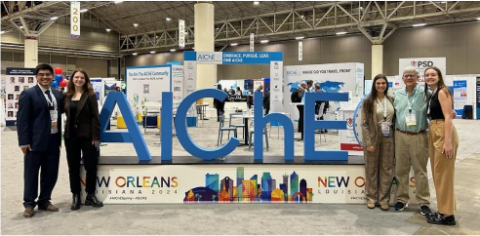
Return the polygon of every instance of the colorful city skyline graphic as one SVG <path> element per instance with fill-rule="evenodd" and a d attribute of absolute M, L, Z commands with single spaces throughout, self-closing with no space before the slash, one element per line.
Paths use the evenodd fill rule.
<path fill-rule="evenodd" d="M 185 193 L 184 202 L 192 203 L 209 202 L 217 202 L 221 203 L 234 202 L 293 202 L 304 203 L 311 202 L 313 198 L 312 188 L 308 188 L 306 179 L 299 179 L 298 174 L 294 171 L 291 175 L 284 174 L 277 188 L 277 180 L 272 178 L 270 172 L 263 172 L 260 180 L 256 173 L 248 179 L 244 179 L 244 167 L 237 167 L 236 172 L 236 181 L 228 176 L 221 179 L 219 174 L 213 174 L 207 173 L 205 177 L 205 186 L 194 187 Z"/>

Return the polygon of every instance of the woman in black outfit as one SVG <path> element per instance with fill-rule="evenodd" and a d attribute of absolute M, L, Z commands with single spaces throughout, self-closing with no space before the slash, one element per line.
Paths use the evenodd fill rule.
<path fill-rule="evenodd" d="M 73 73 L 68 83 L 68 91 L 64 96 L 65 111 L 67 118 L 64 135 L 69 169 L 70 186 L 73 197 L 71 208 L 73 210 L 78 210 L 81 205 L 81 200 L 80 163 L 83 155 L 83 161 L 86 172 L 86 188 L 87 196 L 84 205 L 96 207 L 102 207 L 103 203 L 98 200 L 95 195 L 97 172 L 97 166 L 98 160 L 97 149 L 99 145 L 100 135 L 100 126 L 97 99 L 87 74 L 83 69 L 76 69 Z"/>

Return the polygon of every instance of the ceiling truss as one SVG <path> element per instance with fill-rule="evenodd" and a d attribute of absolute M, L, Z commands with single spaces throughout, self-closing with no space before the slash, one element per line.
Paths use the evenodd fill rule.
<path fill-rule="evenodd" d="M 473 20 L 480 14 L 480 2 L 471 3 L 459 1 L 445 3 L 429 1 L 422 2 L 402 1 L 393 2 L 377 1 L 366 1 L 364 2 L 338 2 L 314 5 L 306 7 L 233 19 L 228 19 L 215 22 L 215 44 L 220 47 L 231 43 L 248 44 L 250 33 L 255 33 L 256 42 L 264 38 L 273 41 L 291 40 L 298 36 L 309 37 L 321 37 L 334 35 L 340 31 L 350 33 L 362 33 L 374 44 L 381 44 L 399 28 L 411 27 L 418 23 L 441 24 Z M 144 50 L 166 50 L 178 47 L 178 28 L 172 28 L 133 34 L 124 34 L 120 36 L 120 53 L 126 53 L 136 51 L 140 52 Z M 194 46 L 194 27 L 192 23 L 187 29 L 188 33 L 186 41 L 187 48 Z M 463 17 L 468 13 L 472 13 L 468 19 Z"/>

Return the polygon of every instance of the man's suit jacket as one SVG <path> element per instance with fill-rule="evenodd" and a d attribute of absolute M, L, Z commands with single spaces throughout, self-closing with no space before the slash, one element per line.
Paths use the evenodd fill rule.
<path fill-rule="evenodd" d="M 64 134 L 65 138 L 74 138 L 70 136 L 70 123 L 73 122 L 77 125 L 77 138 L 81 138 L 93 140 L 100 140 L 100 127 L 98 107 L 97 102 L 97 98 L 95 94 L 88 94 L 84 92 L 81 96 L 77 109 L 76 114 L 70 114 L 70 107 L 71 97 L 64 96 L 64 108 L 67 118 Z"/>
<path fill-rule="evenodd" d="M 19 143 L 20 146 L 26 145 L 30 145 L 33 151 L 44 151 L 47 149 L 51 133 L 51 123 L 50 112 L 46 98 L 39 86 L 37 85 L 22 92 L 19 99 L 19 108 L 17 116 L 17 128 Z M 63 112 L 62 93 L 52 89 L 53 95 L 57 101 L 56 108 L 58 111 L 58 133 L 56 142 L 61 146 L 61 140 L 62 122 L 61 115 Z"/>

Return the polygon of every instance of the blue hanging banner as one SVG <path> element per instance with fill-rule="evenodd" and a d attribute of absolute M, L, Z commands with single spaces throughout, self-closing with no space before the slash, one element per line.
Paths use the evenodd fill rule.
<path fill-rule="evenodd" d="M 283 61 L 283 52 L 199 52 L 189 51 L 184 53 L 184 61 L 196 61 L 200 64 L 270 64 L 271 61 Z"/>

